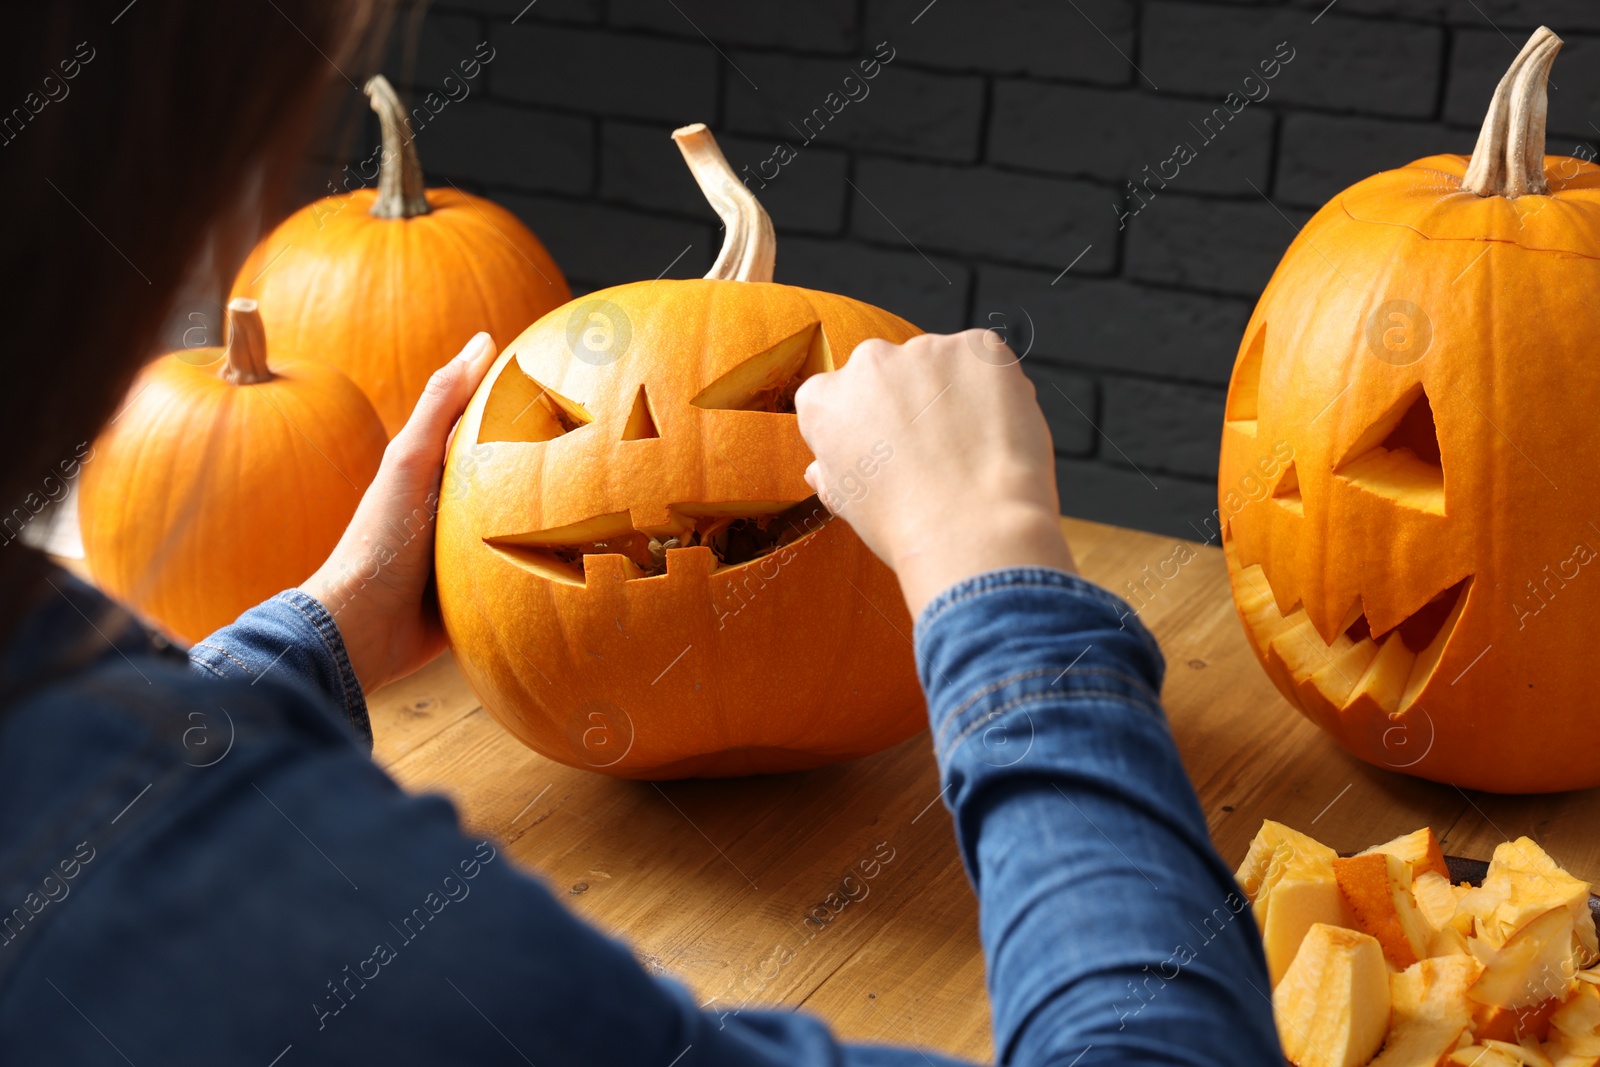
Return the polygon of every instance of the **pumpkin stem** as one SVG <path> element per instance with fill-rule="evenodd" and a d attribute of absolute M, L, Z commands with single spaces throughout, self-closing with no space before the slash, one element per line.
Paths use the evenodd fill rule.
<path fill-rule="evenodd" d="M 427 201 L 423 172 L 404 108 L 392 85 L 380 73 L 366 82 L 365 91 L 381 125 L 382 153 L 380 158 L 378 195 L 369 213 L 376 217 L 405 219 L 429 213 L 431 209 Z"/>
<path fill-rule="evenodd" d="M 1563 42 L 1549 27 L 1540 26 L 1525 44 L 1496 88 L 1462 184 L 1464 189 L 1483 197 L 1496 196 L 1515 198 L 1524 195 L 1543 195 L 1549 191 L 1544 172 L 1549 73 Z"/>
<path fill-rule="evenodd" d="M 739 178 L 725 157 L 705 124 L 697 123 L 674 130 L 673 136 L 703 194 L 724 222 L 725 239 L 717 259 L 706 279 L 772 282 L 775 262 L 775 234 L 770 218 L 755 196 Z"/>
<path fill-rule="evenodd" d="M 276 375 L 268 368 L 265 331 L 256 300 L 242 297 L 230 300 L 226 309 L 227 336 L 223 377 L 232 385 L 251 385 L 271 380 Z"/>

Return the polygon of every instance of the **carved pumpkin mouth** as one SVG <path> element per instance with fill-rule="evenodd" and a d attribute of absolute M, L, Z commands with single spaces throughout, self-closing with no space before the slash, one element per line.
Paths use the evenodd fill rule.
<path fill-rule="evenodd" d="M 1299 603 L 1286 614 L 1280 611 L 1261 565 L 1237 568 L 1234 589 L 1237 605 L 1254 640 L 1272 665 L 1285 670 L 1296 691 L 1305 693 L 1310 686 L 1337 709 L 1348 709 L 1365 696 L 1393 717 L 1410 707 L 1432 678 L 1467 603 L 1473 580 L 1472 575 L 1437 593 L 1425 605 L 1383 633 L 1373 634 L 1360 599 L 1353 604 L 1348 618 L 1330 644 L 1322 638 Z"/>
<path fill-rule="evenodd" d="M 684 552 L 710 553 L 713 572 L 743 566 L 765 558 L 815 533 L 833 517 L 815 495 L 797 502 L 737 502 L 669 505 L 672 524 L 663 528 L 637 529 L 627 511 L 603 515 L 557 528 L 484 539 L 484 544 L 507 561 L 554 582 L 585 586 L 592 558 L 614 557 L 604 568 L 611 574 L 620 566 L 623 581 L 666 576 L 673 558 Z"/>

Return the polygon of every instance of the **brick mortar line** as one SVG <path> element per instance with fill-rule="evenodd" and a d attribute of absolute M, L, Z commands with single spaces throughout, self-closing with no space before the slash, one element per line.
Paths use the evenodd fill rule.
<path fill-rule="evenodd" d="M 619 31 L 677 41 L 703 41 L 692 29 L 676 30 L 614 21 L 604 14 L 597 20 L 563 19 L 530 11 L 516 24 Z M 1343 22 L 1362 22 L 1430 29 L 1492 29 L 1482 18 L 1447 12 L 1431 19 L 1405 13 L 1388 14 L 1362 11 L 1338 11 L 1329 15 Z M 1175 8 L 1195 8 L 1244 14 L 1261 11 L 1303 13 L 1310 20 L 1320 9 L 1319 5 L 1311 2 L 1270 5 L 1245 5 L 1229 0 L 1145 0 L 1132 6 L 1136 15 L 1143 15 L 1156 1 Z M 475 14 L 496 24 L 509 25 L 511 20 L 504 12 L 465 4 L 434 8 L 441 14 Z M 1513 15 L 1498 22 L 1501 29 L 1530 32 L 1540 24 L 1538 20 L 1519 22 Z M 863 37 L 867 28 L 864 6 L 858 5 L 858 16 L 849 30 Z M 789 45 L 788 50 L 801 56 L 846 54 L 842 52 L 801 51 Z M 782 49 L 786 46 L 738 44 L 733 47 Z M 1136 18 L 1132 33 L 1139 33 L 1141 19 Z M 1600 30 L 1588 29 L 1577 33 L 1596 33 Z"/>

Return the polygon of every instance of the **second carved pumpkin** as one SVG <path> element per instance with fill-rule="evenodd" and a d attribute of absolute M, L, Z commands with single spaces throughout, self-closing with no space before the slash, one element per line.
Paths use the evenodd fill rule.
<path fill-rule="evenodd" d="M 402 105 L 389 83 L 378 75 L 366 87 L 384 132 L 378 187 L 321 199 L 290 216 L 258 245 L 239 272 L 232 295 L 256 298 L 279 359 L 320 358 L 337 365 L 367 393 L 391 437 L 404 424 L 432 372 L 449 360 L 475 333 L 486 330 L 502 346 L 534 319 L 571 298 L 566 279 L 538 239 L 513 214 L 490 201 L 452 188 L 427 189 Z"/>
<path fill-rule="evenodd" d="M 1522 51 L 1496 91 L 1473 156 L 1432 156 L 1359 182 L 1319 211 L 1289 248 L 1254 312 L 1233 374 L 1223 427 L 1220 501 L 1233 594 L 1254 650 L 1286 698 L 1354 754 L 1372 763 L 1464 787 L 1513 792 L 1551 791 L 1600 785 L 1590 664 L 1600 621 L 1600 386 L 1591 337 L 1600 277 L 1600 167 L 1545 154 L 1546 79 L 1561 40 L 1542 28 Z"/>

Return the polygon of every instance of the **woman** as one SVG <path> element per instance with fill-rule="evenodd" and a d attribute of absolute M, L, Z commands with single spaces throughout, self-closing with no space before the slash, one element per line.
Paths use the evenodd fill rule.
<path fill-rule="evenodd" d="M 437 489 L 447 435 L 495 354 L 484 334 L 434 376 L 333 556 L 317 574 L 184 653 L 153 643 L 125 615 L 15 541 L 0 561 L 6 640 L 0 667 L 0 1062 L 29 1063 L 508 1063 L 612 1065 L 922 1064 L 951 1061 L 912 1049 L 845 1047 L 806 1014 L 702 1011 L 678 984 L 644 974 L 627 949 L 585 926 L 487 843 L 464 838 L 446 801 L 405 795 L 368 759 L 364 692 L 417 668 L 444 646 L 427 594 L 432 546 L 418 537 L 358 595 L 338 585 L 387 529 Z M 1050 441 L 1030 385 L 991 334 L 865 343 L 842 371 L 810 379 L 796 398 L 801 429 L 817 458 L 806 478 L 821 493 L 878 439 L 893 441 L 896 458 L 841 515 L 897 573 L 912 613 L 935 750 L 964 858 L 980 899 L 998 1059 L 1015 1064 L 1280 1063 L 1260 946 L 1236 886 L 1216 853 L 1157 704 L 1163 664 L 1156 644 L 1119 599 L 1077 578 L 1058 529 Z M 300 147 L 294 140 L 329 80 L 361 68 L 357 45 L 380 30 L 369 4 L 298 0 L 236 5 L 120 0 L 106 8 L 60 2 L 11 15 L 6 92 L 27 112 L 3 127 L 8 276 L 5 500 L 20 500 L 108 418 L 195 262 L 233 263 Z M 192 733 L 226 715 L 236 738 L 225 760 L 196 750 Z M 1031 737 L 1022 758 L 995 759 L 983 736 Z"/>

